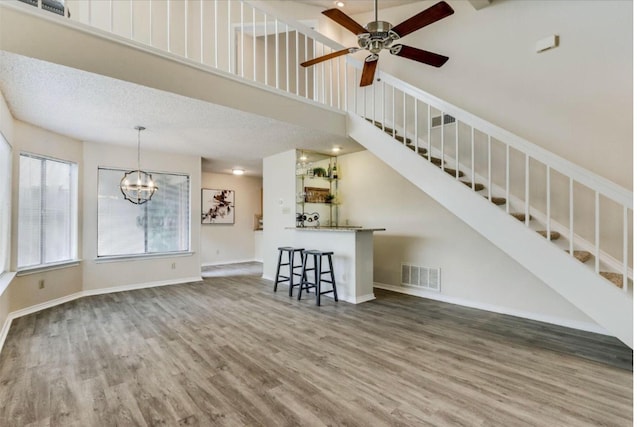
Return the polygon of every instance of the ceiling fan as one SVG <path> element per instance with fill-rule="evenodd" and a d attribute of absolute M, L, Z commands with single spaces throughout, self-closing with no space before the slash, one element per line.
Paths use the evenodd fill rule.
<path fill-rule="evenodd" d="M 454 13 L 454 11 L 445 1 L 441 1 L 397 25 L 392 27 L 390 23 L 378 20 L 378 1 L 374 0 L 375 20 L 363 27 L 354 20 L 337 8 L 326 10 L 321 12 L 326 16 L 358 36 L 358 47 L 353 47 L 341 50 L 303 62 L 301 67 L 308 67 L 330 59 L 362 50 L 366 50 L 370 52 L 365 61 L 360 83 L 360 87 L 372 85 L 374 78 L 380 51 L 387 48 L 391 54 L 409 59 L 436 67 L 441 67 L 449 58 L 445 56 L 413 47 L 400 44 L 391 45 L 397 40 L 428 25 L 438 21 Z"/>

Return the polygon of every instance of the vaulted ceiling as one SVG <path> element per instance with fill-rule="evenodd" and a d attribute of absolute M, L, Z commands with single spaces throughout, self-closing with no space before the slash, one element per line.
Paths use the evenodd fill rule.
<path fill-rule="evenodd" d="M 374 0 L 343 0 L 345 5 L 340 9 L 348 15 L 363 13 L 373 11 L 374 5 Z M 378 8 L 381 9 L 399 6 L 411 3 L 417 3 L 423 0 L 378 0 Z M 302 0 L 301 3 L 303 3 L 328 9 L 336 7 L 336 0 Z"/>
<path fill-rule="evenodd" d="M 342 0 L 345 6 L 340 9 L 348 15 L 358 14 L 368 12 L 372 12 L 374 8 L 374 0 Z M 391 7 L 395 7 L 412 3 L 419 3 L 425 0 L 378 0 L 378 8 L 383 9 Z M 336 7 L 336 0 L 301 0 L 301 3 L 303 3 L 327 9 L 334 8 Z M 468 0 L 476 9 L 480 9 L 489 5 L 492 0 Z"/>

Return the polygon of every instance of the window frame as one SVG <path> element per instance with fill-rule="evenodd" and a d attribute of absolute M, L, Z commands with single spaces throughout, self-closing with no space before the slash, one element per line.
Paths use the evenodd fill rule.
<path fill-rule="evenodd" d="M 0 185 L 6 185 L 6 187 L 0 190 L 0 194 L 6 191 L 7 200 L 0 200 L 3 205 L 0 209 L 3 209 L 6 215 L 1 217 L 2 221 L 0 224 L 0 232 L 2 232 L 4 240 L 0 239 L 0 255 L 2 258 L 2 268 L 0 271 L 0 295 L 9 283 L 4 284 L 7 278 L 9 282 L 15 273 L 11 273 L 11 254 L 12 208 L 12 190 L 13 174 L 14 170 L 13 165 L 13 147 L 9 142 L 2 131 L 0 131 L 0 144 L 5 145 L 7 149 L 7 168 L 6 172 L 7 182 Z"/>
<path fill-rule="evenodd" d="M 18 156 L 18 216 L 17 223 L 18 247 L 16 257 L 16 270 L 18 276 L 63 268 L 69 266 L 74 266 L 80 263 L 78 256 L 79 242 L 79 182 L 78 173 L 79 167 L 78 163 L 71 160 L 63 159 L 31 152 L 21 151 Z M 47 161 L 51 161 L 65 164 L 70 166 L 70 198 L 69 203 L 70 225 L 69 236 L 70 258 L 51 262 L 43 262 L 43 253 L 44 249 L 42 243 L 40 245 L 40 263 L 35 265 L 23 266 L 19 266 L 19 252 L 20 238 L 19 234 L 20 224 L 20 190 L 21 186 L 20 179 L 20 161 L 22 157 L 26 157 L 39 160 L 43 162 Z M 41 243 L 45 229 L 41 227 L 40 233 Z M 46 198 L 45 193 L 42 191 L 41 200 Z M 42 224 L 42 209 L 41 207 L 40 218 Z"/>
<path fill-rule="evenodd" d="M 154 182 L 158 183 L 157 175 L 167 175 L 185 177 L 187 181 L 187 199 L 188 203 L 186 215 L 187 219 L 187 228 L 186 232 L 187 240 L 187 249 L 178 251 L 152 252 L 122 254 L 100 255 L 99 245 L 100 239 L 100 211 L 99 207 L 100 199 L 100 170 L 116 171 L 120 173 L 124 176 L 125 173 L 132 172 L 130 168 L 103 166 L 98 166 L 96 173 L 97 200 L 96 201 L 96 241 L 95 245 L 96 255 L 95 262 L 100 263 L 157 258 L 164 258 L 190 256 L 194 254 L 192 247 L 192 214 L 193 210 L 191 197 L 193 180 L 190 173 L 182 172 L 170 172 L 145 169 L 145 172 L 152 174 L 154 177 Z M 145 206 L 153 202 L 153 197 L 150 201 L 139 206 Z M 118 187 L 118 193 L 121 197 L 120 191 Z M 126 199 L 122 198 L 123 202 Z"/>

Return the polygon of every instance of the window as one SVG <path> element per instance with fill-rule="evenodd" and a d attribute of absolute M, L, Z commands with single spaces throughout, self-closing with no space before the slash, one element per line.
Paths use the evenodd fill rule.
<path fill-rule="evenodd" d="M 23 269 L 76 260 L 77 253 L 77 168 L 74 163 L 26 154 L 20 154 L 19 185 L 18 246 L 18 268 Z"/>
<path fill-rule="evenodd" d="M 158 254 L 189 251 L 190 239 L 190 190 L 189 175 L 153 173 L 153 179 L 159 189 L 150 201 L 141 205 L 134 204 L 124 199 L 120 189 L 120 182 L 126 170 L 98 168 L 98 257 L 105 257 Z"/>
<path fill-rule="evenodd" d="M 0 276 L 9 270 L 9 263 L 10 241 L 9 237 L 11 216 L 11 184 L 12 172 L 11 163 L 12 152 L 11 147 L 0 132 Z"/>

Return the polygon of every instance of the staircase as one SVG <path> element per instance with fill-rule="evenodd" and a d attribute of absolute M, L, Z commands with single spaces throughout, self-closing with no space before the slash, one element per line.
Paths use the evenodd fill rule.
<path fill-rule="evenodd" d="M 421 146 L 416 147 L 411 138 L 395 133 L 396 131 L 392 128 L 384 126 L 379 122 L 366 117 L 367 122 L 371 123 L 411 150 L 437 166 L 443 165 L 442 160 L 438 157 L 430 156 L 427 149 Z M 447 167 L 446 162 L 442 170 L 449 175 L 458 179 L 464 184 L 482 194 L 485 199 L 489 200 L 489 196 L 485 194 L 486 187 L 480 183 L 473 184 L 468 181 L 459 179 L 466 176 L 462 170 Z M 537 229 L 537 233 L 544 238 L 557 243 L 562 247 L 567 247 L 567 240 L 560 232 L 553 230 L 541 229 Z M 611 271 L 600 271 L 600 275 L 619 288 L 623 288 L 625 279 L 623 274 Z M 593 254 L 587 250 L 573 250 L 573 257 L 583 264 L 593 260 Z M 532 217 L 522 212 L 514 212 L 509 215 L 523 223 L 527 223 L 531 226 Z M 491 202 L 498 206 L 504 206 L 508 200 L 503 197 L 491 197 Z M 536 226 L 540 228 L 544 227 L 544 224 L 537 223 Z M 571 254 L 571 250 L 567 249 L 564 251 Z"/>
<path fill-rule="evenodd" d="M 316 121 L 307 125 L 312 128 L 329 124 L 339 131 L 346 112 L 346 133 L 506 253 L 632 348 L 633 344 L 633 272 L 630 258 L 632 203 L 632 193 L 498 127 L 380 71 L 373 86 L 358 88 L 362 64 L 345 56 L 302 71 L 298 65 L 301 61 L 345 48 L 301 24 L 280 20 L 265 2 L 262 10 L 245 1 L 221 1 L 201 2 L 200 10 L 185 7 L 181 19 L 166 19 L 166 28 L 149 25 L 150 20 L 138 22 L 134 18 L 134 0 L 107 3 L 96 0 L 69 1 L 70 18 L 39 11 L 16 0 L 0 2 L 1 31 L 20 33 L 31 27 L 23 15 L 38 13 L 43 25 L 84 31 L 95 51 L 114 52 L 112 44 L 121 44 L 132 50 L 144 51 L 155 72 L 167 70 L 168 76 L 120 75 L 121 67 L 112 67 L 89 55 L 71 55 L 39 37 L 1 38 L 0 48 L 55 62 L 51 56 L 64 57 L 68 66 L 101 73 L 142 84 L 181 93 L 170 73 L 173 66 L 158 61 L 178 62 L 192 70 L 193 78 L 204 79 L 210 84 L 202 93 L 186 95 L 235 108 L 233 92 L 251 87 L 262 90 L 269 102 L 256 102 L 254 107 L 289 101 L 289 108 L 271 108 L 267 111 L 249 111 L 269 116 L 285 110 L 290 117 L 272 116 L 280 120 L 302 120 L 298 111 L 313 108 Z M 151 17 L 168 10 L 159 2 L 144 2 L 142 15 Z M 200 22 L 200 27 L 185 31 L 187 20 Z M 205 23 L 216 28 L 213 40 L 208 35 Z M 603 234 L 601 224 L 607 224 L 607 232 Z M 259 64 L 275 64 L 271 68 Z"/>
<path fill-rule="evenodd" d="M 473 193 L 469 187 L 442 170 L 444 166 L 437 166 L 431 163 L 415 150 L 408 149 L 391 136 L 383 132 L 358 115 L 349 113 L 349 135 L 411 182 L 494 244 L 617 337 L 628 345 L 632 346 L 633 301 L 630 292 L 632 284 L 627 283 L 627 292 L 619 288 L 598 274 L 594 274 L 595 265 L 584 265 L 574 257 L 578 256 L 589 262 L 583 251 L 573 247 L 573 256 L 566 252 L 571 239 L 560 236 L 555 241 L 551 240 L 557 233 L 546 233 L 548 227 L 538 224 L 531 213 L 512 216 L 508 206 L 518 205 L 511 197 L 504 197 L 505 203 L 501 206 L 489 202 L 489 190 L 495 186 L 476 182 L 472 175 L 465 178 L 477 190 Z M 445 156 L 445 164 L 452 161 Z M 434 155 L 439 156 L 437 150 Z"/>

